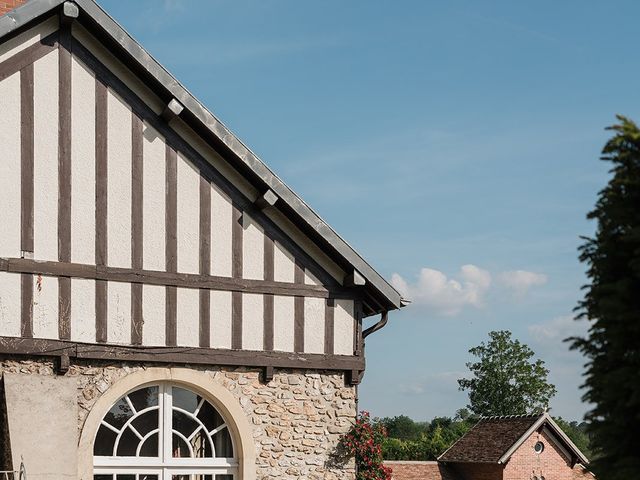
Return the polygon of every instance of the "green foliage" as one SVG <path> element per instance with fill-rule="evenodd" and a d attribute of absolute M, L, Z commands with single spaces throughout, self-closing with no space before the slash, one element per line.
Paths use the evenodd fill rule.
<path fill-rule="evenodd" d="M 344 451 L 349 455 L 355 457 L 356 467 L 356 480 L 391 480 L 391 469 L 383 465 L 382 445 L 386 437 L 386 432 L 384 426 L 377 420 L 371 420 L 369 413 L 363 410 L 357 417 L 355 423 L 352 427 L 349 432 L 342 437 L 340 443 L 340 449 Z"/>
<path fill-rule="evenodd" d="M 579 423 L 575 421 L 568 422 L 560 417 L 554 417 L 555 421 L 576 446 L 589 458 L 591 458 L 592 454 L 590 446 L 590 439 L 587 430 L 588 425 L 585 421 Z"/>
<path fill-rule="evenodd" d="M 489 333 L 490 340 L 470 349 L 469 353 L 477 357 L 479 361 L 466 363 L 473 376 L 469 379 L 465 378 L 458 380 L 460 390 L 469 390 L 469 409 L 475 414 L 484 416 L 529 414 L 542 411 L 548 407 L 549 401 L 556 393 L 555 386 L 547 381 L 548 370 L 542 360 L 530 361 L 535 354 L 528 346 L 512 339 L 510 331 L 493 331 Z"/>
<path fill-rule="evenodd" d="M 588 358 L 584 400 L 595 406 L 586 416 L 590 424 L 588 429 L 595 458 L 591 466 L 599 480 L 624 480 L 637 477 L 640 470 L 640 446 L 638 434 L 640 430 L 640 186 L 640 131 L 634 122 L 618 115 L 619 123 L 610 128 L 615 134 L 604 146 L 602 160 L 612 163 L 612 178 L 599 195 L 594 209 L 587 217 L 597 221 L 595 238 L 584 238 L 585 243 L 580 247 L 580 260 L 586 264 L 590 284 L 585 287 L 585 296 L 578 306 L 578 318 L 591 321 L 588 338 L 570 338 L 572 348 L 580 351 Z"/>
<path fill-rule="evenodd" d="M 416 422 L 405 416 L 389 418 L 384 418 L 379 421 L 388 430 L 388 437 L 383 443 L 382 449 L 384 460 L 434 460 L 474 425 L 478 418 L 466 415 L 466 419 L 442 417 L 435 418 L 430 422 Z M 403 429 L 396 428 L 398 423 L 402 423 Z M 399 432 L 399 436 L 391 432 Z"/>

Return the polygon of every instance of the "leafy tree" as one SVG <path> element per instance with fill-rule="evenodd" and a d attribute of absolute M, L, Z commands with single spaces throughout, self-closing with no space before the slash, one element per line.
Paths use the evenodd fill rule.
<path fill-rule="evenodd" d="M 560 417 L 554 417 L 555 421 L 576 446 L 589 458 L 593 455 L 590 446 L 590 439 L 587 432 L 588 424 L 584 422 L 579 423 L 575 421 L 566 421 Z"/>
<path fill-rule="evenodd" d="M 569 339 L 573 348 L 582 352 L 588 358 L 584 399 L 595 406 L 586 416 L 595 457 L 591 467 L 600 480 L 624 480 L 637 477 L 640 470 L 640 335 L 640 131 L 631 120 L 618 115 L 619 123 L 609 128 L 615 134 L 605 145 L 601 159 L 612 164 L 612 177 L 607 185 L 599 194 L 594 210 L 588 214 L 588 219 L 597 220 L 595 238 L 584 238 L 585 242 L 580 248 L 580 260 L 586 264 L 590 284 L 586 286 L 584 299 L 578 305 L 578 318 L 591 321 L 588 337 Z"/>
<path fill-rule="evenodd" d="M 415 440 L 419 438 L 421 434 L 426 431 L 426 424 L 421 422 L 416 422 L 404 414 L 399 416 L 383 418 L 380 421 L 385 427 L 389 437 L 404 440 Z"/>
<path fill-rule="evenodd" d="M 547 377 L 549 372 L 542 360 L 530 361 L 535 354 L 528 346 L 512 339 L 510 331 L 491 331 L 489 335 L 490 340 L 470 349 L 469 353 L 477 357 L 479 361 L 466 363 L 473 376 L 469 378 L 458 379 L 459 389 L 469 391 L 469 408 L 474 414 L 486 416 L 527 414 L 541 411 L 547 408 L 550 400 L 556 393 L 555 386 L 548 382 Z"/>

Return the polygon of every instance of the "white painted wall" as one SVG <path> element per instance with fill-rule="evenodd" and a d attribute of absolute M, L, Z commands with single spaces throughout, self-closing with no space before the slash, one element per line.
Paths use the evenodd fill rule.
<path fill-rule="evenodd" d="M 20 242 L 20 215 L 21 207 L 20 176 L 21 172 L 20 125 L 21 120 L 20 107 L 20 75 L 17 73 L 0 82 L 0 142 L 3 158 L 0 162 L 0 226 L 0 256 L 7 257 L 19 257 L 21 253 Z"/>
<path fill-rule="evenodd" d="M 264 338 L 264 302 L 263 295 L 242 293 L 243 312 L 242 319 L 243 324 L 242 329 L 242 348 L 245 350 L 263 350 Z"/>
<path fill-rule="evenodd" d="M 21 331 L 21 302 L 20 298 L 21 286 L 21 275 L 19 274 L 0 272 L 0 336 L 20 337 Z"/>
<path fill-rule="evenodd" d="M 342 355 L 353 355 L 354 335 L 354 304 L 353 300 L 339 299 L 335 300 L 334 323 L 334 353 Z"/>
<path fill-rule="evenodd" d="M 179 288 L 177 290 L 177 344 L 180 346 L 186 346 L 199 347 L 199 290 L 195 289 Z"/>
<path fill-rule="evenodd" d="M 295 261 L 293 255 L 280 244 L 276 240 L 274 248 L 274 277 L 275 281 L 294 283 L 295 275 Z"/>
<path fill-rule="evenodd" d="M 72 124 L 71 147 L 72 171 L 71 198 L 71 260 L 78 263 L 95 264 L 95 79 L 93 73 L 74 58 L 72 62 L 72 97 L 71 104 Z"/>
<path fill-rule="evenodd" d="M 211 291 L 210 310 L 210 346 L 213 348 L 221 348 L 230 349 L 232 346 L 232 293 L 223 291 Z"/>
<path fill-rule="evenodd" d="M 58 203 L 58 55 L 57 50 L 38 60 L 34 65 L 34 258 L 44 260 L 54 261 L 58 259 L 58 236 L 57 225 Z"/>
<path fill-rule="evenodd" d="M 95 281 L 83 279 L 71 279 L 71 340 L 80 342 L 95 343 L 96 339 L 95 318 Z"/>
<path fill-rule="evenodd" d="M 166 146 L 163 138 L 159 136 L 156 130 L 145 124 L 143 131 L 143 257 L 143 268 L 150 270 L 165 270 L 165 246 L 166 238 L 165 227 L 166 223 L 165 216 L 166 192 L 166 162 L 165 158 Z"/>
<path fill-rule="evenodd" d="M 131 284 L 115 282 L 108 282 L 107 291 L 108 289 L 107 308 L 107 340 L 109 343 L 122 344 L 131 344 Z"/>
<path fill-rule="evenodd" d="M 198 170 L 181 155 L 178 155 L 177 166 L 177 261 L 178 271 L 182 273 L 199 273 L 199 188 L 200 179 Z"/>
<path fill-rule="evenodd" d="M 110 90 L 108 96 L 108 195 L 108 265 L 127 268 L 131 266 L 131 210 L 132 144 L 131 128 L 132 117 L 130 107 Z"/>
<path fill-rule="evenodd" d="M 304 331 L 304 351 L 307 353 L 324 353 L 324 348 L 325 306 L 326 300 L 322 298 L 315 298 L 307 297 L 304 301 L 305 328 Z"/>
<path fill-rule="evenodd" d="M 243 278 L 260 280 L 264 280 L 264 235 L 262 227 L 255 222 L 245 211 L 242 216 L 243 228 Z"/>
<path fill-rule="evenodd" d="M 217 276 L 232 277 L 232 204 L 228 197 L 222 193 L 218 187 L 212 184 L 211 197 L 211 274 Z"/>
<path fill-rule="evenodd" d="M 294 297 L 274 296 L 274 350 L 290 352 L 294 352 Z"/>
<path fill-rule="evenodd" d="M 153 346 L 161 346 L 165 345 L 165 328 L 166 288 L 162 286 L 143 285 L 143 323 L 142 332 L 143 330 L 142 340 L 144 345 Z"/>
<path fill-rule="evenodd" d="M 34 284 L 33 291 L 33 334 L 34 338 L 58 339 L 58 278 L 52 277 L 33 275 Z"/>

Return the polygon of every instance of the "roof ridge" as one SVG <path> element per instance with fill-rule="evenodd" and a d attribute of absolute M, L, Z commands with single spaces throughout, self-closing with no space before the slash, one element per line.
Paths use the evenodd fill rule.
<path fill-rule="evenodd" d="M 510 419 L 533 418 L 538 418 L 545 414 L 543 413 L 527 414 L 505 415 L 499 415 L 481 416 L 479 421 L 486 420 L 499 420 Z"/>

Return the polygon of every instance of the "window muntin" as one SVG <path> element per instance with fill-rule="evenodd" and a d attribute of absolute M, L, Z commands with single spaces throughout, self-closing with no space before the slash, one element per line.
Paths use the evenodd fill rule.
<path fill-rule="evenodd" d="M 232 436 L 225 420 L 215 407 L 203 397 L 183 387 L 165 383 L 144 386 L 129 393 L 117 401 L 104 417 L 97 432 L 94 444 L 94 480 L 237 480 L 237 460 Z"/>

